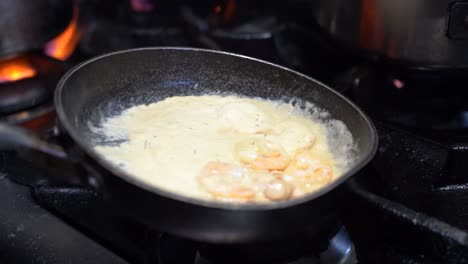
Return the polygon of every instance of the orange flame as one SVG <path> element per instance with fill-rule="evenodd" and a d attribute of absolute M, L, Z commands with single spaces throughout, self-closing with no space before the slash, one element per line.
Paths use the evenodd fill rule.
<path fill-rule="evenodd" d="M 233 19 L 236 9 L 236 0 L 228 0 L 228 1 L 225 8 L 224 20 L 227 22 L 229 22 Z"/>
<path fill-rule="evenodd" d="M 33 77 L 36 75 L 36 71 L 27 58 L 23 56 L 24 57 L 17 57 L 10 59 L 0 61 L 0 83 L 15 81 L 19 80 Z"/>
<path fill-rule="evenodd" d="M 214 9 L 215 14 L 220 14 L 222 10 L 222 6 L 220 5 L 216 5 Z"/>
<path fill-rule="evenodd" d="M 382 14 L 376 12 L 376 10 L 381 10 L 375 5 L 379 4 L 374 0 L 362 0 L 361 10 L 360 33 L 360 43 L 365 47 L 371 49 L 376 49 L 381 46 L 383 40 L 384 32 L 382 25 Z"/>
<path fill-rule="evenodd" d="M 217 21 L 215 22 L 219 23 L 220 22 L 224 24 L 230 23 L 233 19 L 236 12 L 236 0 L 227 0 L 227 1 L 224 6 L 220 4 L 216 5 L 213 10 L 214 13 L 217 17 Z M 219 21 L 218 19 L 222 19 L 222 21 Z"/>
<path fill-rule="evenodd" d="M 59 35 L 55 38 L 46 44 L 45 49 L 45 53 L 51 57 L 55 58 L 59 60 L 65 60 L 71 56 L 77 45 L 79 41 L 82 34 L 82 30 L 78 27 L 78 9 L 76 6 L 73 11 L 73 16 L 71 21 L 67 28 Z"/>

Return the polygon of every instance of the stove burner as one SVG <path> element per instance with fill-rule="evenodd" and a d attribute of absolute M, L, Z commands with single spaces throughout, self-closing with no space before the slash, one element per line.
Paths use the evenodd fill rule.
<path fill-rule="evenodd" d="M 194 242 L 188 241 L 167 235 L 162 235 L 160 239 L 160 264 L 173 263 L 215 264 L 218 263 L 267 263 L 290 264 L 353 264 L 357 263 L 353 244 L 345 228 L 342 226 L 336 234 L 330 239 L 326 249 L 320 252 L 315 242 L 310 243 L 306 241 L 301 241 L 304 245 L 305 252 L 300 253 L 296 253 L 288 257 L 288 252 L 293 252 L 298 248 L 302 248 L 295 243 L 289 244 L 287 240 L 281 244 L 276 244 L 270 245 L 266 248 L 259 248 L 254 245 L 241 246 L 244 252 L 238 252 L 239 246 L 229 245 L 208 245 L 210 252 L 206 252 L 208 246 Z M 235 250 L 229 254 L 231 249 Z"/>
<path fill-rule="evenodd" d="M 310 14 L 305 10 L 311 10 L 309 4 L 304 1 L 299 2 L 281 1 L 253 1 L 229 0 L 216 5 L 206 3 L 198 5 L 184 5 L 181 9 L 181 16 L 185 24 L 191 40 L 199 47 L 237 53 L 273 62 L 302 72 L 311 74 L 315 77 L 332 74 L 338 68 L 343 68 L 343 64 L 347 66 L 349 56 L 343 53 L 333 45 L 317 30 L 316 25 L 309 22 Z"/>
<path fill-rule="evenodd" d="M 5 116 L 0 119 L 1 120 L 13 125 L 18 125 L 26 128 L 39 134 L 44 135 L 51 133 L 56 124 L 55 106 L 50 102 L 45 104 L 22 111 L 13 113 Z"/>
<path fill-rule="evenodd" d="M 14 70 L 5 70 L 5 74 L 11 73 L 11 81 L 5 81 L 0 84 L 0 109 L 1 119 L 6 120 L 13 118 L 10 114 L 25 110 L 39 105 L 49 100 L 52 96 L 56 83 L 63 73 L 65 69 L 61 63 L 45 56 L 32 53 L 26 53 L 17 58 L 23 63 L 23 66 L 28 66 L 28 68 L 23 67 L 19 67 Z M 12 77 L 21 75 L 27 78 L 16 80 Z M 22 75 L 22 71 L 28 73 L 29 75 Z M 9 62 L 5 67 L 12 67 Z M 12 59 L 13 67 L 16 60 Z M 2 65 L 0 61 L 0 73 Z"/>
<path fill-rule="evenodd" d="M 113 51 L 138 47 L 153 46 L 189 46 L 189 42 L 185 38 L 182 31 L 176 27 L 162 27 L 158 25 L 151 27 L 142 28 L 137 26 L 130 26 L 113 22 L 113 21 L 99 20 L 93 22 L 85 33 L 81 44 L 81 48 L 84 53 L 91 56 Z"/>
<path fill-rule="evenodd" d="M 313 255 L 307 256 L 302 256 L 290 261 L 278 262 L 266 261 L 268 262 L 263 262 L 256 260 L 251 263 L 262 263 L 295 264 L 357 264 L 356 254 L 354 248 L 347 231 L 344 227 L 341 227 L 337 234 L 330 240 L 328 248 L 317 256 Z M 208 259 L 204 258 L 200 251 L 197 251 L 196 254 L 194 264 L 204 264 L 227 263 L 231 263 L 226 261 L 218 262 L 213 262 Z M 232 261 L 232 263 L 250 263 L 248 259 L 242 259 L 241 261 L 237 260 Z M 276 248 L 272 248 L 270 252 L 274 251 Z M 314 253 L 314 248 L 310 250 Z M 161 264 L 165 264 L 166 262 L 162 262 Z M 174 262 L 167 262 L 168 263 L 176 263 Z"/>
<path fill-rule="evenodd" d="M 213 9 L 188 6 L 182 7 L 181 14 L 188 27 L 191 34 L 191 38 L 199 45 L 206 48 L 220 50 L 224 50 L 251 56 L 274 62 L 280 62 L 280 58 L 278 54 L 277 47 L 278 43 L 277 38 L 283 33 L 286 26 L 276 16 L 261 13 L 259 10 L 249 9 L 243 8 L 242 4 L 235 4 L 241 1 L 233 1 L 229 0 L 225 5 L 218 5 Z M 214 10 L 207 14 L 206 10 Z"/>
<path fill-rule="evenodd" d="M 412 69 L 390 64 L 384 62 L 376 63 L 366 63 L 353 67 L 344 73 L 335 78 L 333 82 L 338 89 L 354 99 L 364 110 L 374 118 L 394 124 L 412 128 L 443 130 L 468 127 L 464 117 L 468 109 L 468 105 L 464 99 L 468 94 L 468 90 L 464 88 L 468 80 L 464 71 L 457 70 L 445 71 L 436 71 L 424 69 Z"/>
<path fill-rule="evenodd" d="M 343 226 L 333 239 L 331 239 L 329 248 L 321 254 L 321 264 L 330 264 L 334 263 L 341 264 L 354 264 L 358 263 L 356 257 L 356 253 L 352 242 L 346 229 Z"/>
<path fill-rule="evenodd" d="M 178 20 L 178 10 L 177 5 L 171 4 L 171 1 L 161 1 L 156 4 L 152 1 L 144 0 L 132 0 L 130 1 L 100 1 L 96 3 L 93 9 L 87 16 L 92 18 L 87 19 L 87 28 L 83 33 L 83 38 L 80 44 L 81 51 L 87 55 L 92 56 L 111 51 L 148 46 L 191 46 L 186 37 L 181 24 Z M 112 6 L 112 11 L 109 13 L 109 6 Z"/>
<path fill-rule="evenodd" d="M 34 196 L 40 204 L 64 218 L 73 222 L 75 226 L 85 231 L 110 248 L 116 250 L 135 262 L 156 262 L 161 264 L 170 263 L 250 263 L 296 263 L 313 264 L 317 263 L 330 264 L 340 263 L 345 264 L 355 264 L 355 260 L 353 246 L 345 228 L 341 224 L 335 228 L 331 228 L 321 236 L 314 235 L 308 238 L 300 236 L 292 236 L 283 240 L 252 245 L 215 245 L 196 242 L 181 238 L 165 233 L 156 232 L 120 215 L 109 207 L 90 189 L 75 187 L 57 187 L 35 186 Z M 37 184 L 28 181 L 31 187 Z M 322 240 L 325 236 L 332 239 Z M 19 181 L 24 183 L 25 179 Z M 77 199 L 81 203 L 76 203 Z"/>

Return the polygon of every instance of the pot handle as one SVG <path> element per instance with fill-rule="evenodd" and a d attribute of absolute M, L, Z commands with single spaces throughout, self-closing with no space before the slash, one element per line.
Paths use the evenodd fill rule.
<path fill-rule="evenodd" d="M 52 156 L 62 159 L 67 159 L 68 156 L 61 146 L 45 141 L 39 138 L 39 136 L 31 132 L 24 128 L 4 123 L 0 123 L 0 150 L 15 150 L 19 148 L 25 148 L 33 149 Z"/>

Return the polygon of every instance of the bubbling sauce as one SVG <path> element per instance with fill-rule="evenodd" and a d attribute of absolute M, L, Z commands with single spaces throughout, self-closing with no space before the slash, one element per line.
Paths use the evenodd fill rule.
<path fill-rule="evenodd" d="M 100 145 L 95 148 L 104 158 L 116 164 L 131 175 L 159 188 L 193 198 L 230 202 L 271 202 L 291 199 L 316 191 L 342 175 L 346 168 L 343 161 L 347 157 L 334 155 L 327 139 L 327 126 L 292 104 L 283 102 L 233 96 L 206 95 L 202 96 L 183 96 L 171 97 L 153 104 L 136 106 L 126 110 L 118 116 L 103 120 L 101 131 L 105 137 L 114 139 L 118 138 L 125 139 L 123 143 L 116 145 Z M 346 129 L 343 123 L 341 129 Z"/>

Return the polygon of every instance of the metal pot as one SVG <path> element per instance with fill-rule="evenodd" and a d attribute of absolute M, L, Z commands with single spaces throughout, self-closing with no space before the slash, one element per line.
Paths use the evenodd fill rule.
<path fill-rule="evenodd" d="M 0 2 L 0 58 L 13 56 L 19 53 L 36 49 L 42 48 L 46 42 L 50 40 L 63 31 L 70 22 L 72 17 L 72 1 L 54 0 L 5 0 Z"/>
<path fill-rule="evenodd" d="M 372 55 L 379 55 L 394 60 L 431 68 L 466 68 L 468 64 L 468 1 L 443 0 L 439 1 L 415 0 L 358 0 L 354 1 L 338 0 L 313 0 L 315 18 L 319 25 L 335 39 L 346 45 L 359 48 L 363 50 L 370 51 Z"/>

